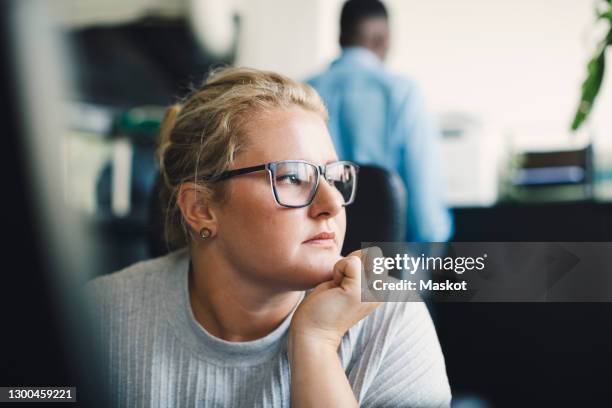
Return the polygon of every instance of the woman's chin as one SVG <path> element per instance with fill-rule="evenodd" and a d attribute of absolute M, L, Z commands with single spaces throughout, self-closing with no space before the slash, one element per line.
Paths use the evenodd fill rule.
<path fill-rule="evenodd" d="M 292 268 L 294 281 L 300 285 L 302 289 L 307 289 L 312 288 L 326 281 L 332 280 L 333 276 L 333 268 L 337 261 L 341 259 L 341 256 L 330 251 L 325 253 L 309 254 L 309 256 L 300 255 L 300 262 Z M 305 258 L 309 261 L 305 264 L 302 262 Z"/>
<path fill-rule="evenodd" d="M 315 286 L 326 281 L 332 280 L 333 274 L 333 273 L 332 269 L 328 270 L 324 271 L 326 272 L 316 272 L 311 275 L 312 277 L 312 281 L 314 285 Z"/>
<path fill-rule="evenodd" d="M 332 280 L 333 276 L 333 267 L 336 262 L 326 262 L 315 268 L 310 268 L 304 272 L 303 276 L 307 280 L 309 284 L 313 287 L 323 282 Z"/>
<path fill-rule="evenodd" d="M 291 279 L 291 290 L 304 290 L 311 289 L 324 282 L 332 280 L 333 272 L 331 268 L 328 270 L 307 268 L 307 269 L 296 270 L 293 275 Z"/>

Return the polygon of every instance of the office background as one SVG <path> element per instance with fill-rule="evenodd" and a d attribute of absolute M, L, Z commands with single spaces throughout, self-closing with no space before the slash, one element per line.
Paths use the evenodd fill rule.
<path fill-rule="evenodd" d="M 393 41 L 387 66 L 392 70 L 413 77 L 421 86 L 442 127 L 449 205 L 454 208 L 456 241 L 612 241 L 612 207 L 609 190 L 612 149 L 612 91 L 609 66 L 590 121 L 575 135 L 568 130 L 578 102 L 588 60 L 607 26 L 595 22 L 593 1 L 545 0 L 508 2 L 479 0 L 389 1 Z M 34 55 L 41 50 L 33 27 L 42 16 L 60 29 L 57 70 L 67 85 L 60 100 L 48 95 L 49 105 L 61 104 L 65 115 L 50 150 L 58 154 L 54 195 L 60 194 L 77 220 L 87 227 L 74 233 L 87 241 L 88 262 L 75 263 L 75 281 L 83 281 L 148 257 L 148 205 L 156 168 L 152 156 L 158 121 L 165 107 L 216 64 L 235 64 L 275 70 L 301 80 L 323 68 L 339 53 L 337 24 L 341 0 L 132 1 L 59 1 L 53 5 L 20 8 L 20 35 L 7 30 L 6 43 L 17 49 L 25 33 L 32 32 Z M 611 305 L 602 303 L 531 304 L 434 304 L 432 308 L 454 395 L 478 397 L 491 406 L 601 406 L 606 403 L 612 353 Z M 513 159 L 535 152 L 552 154 L 545 159 L 562 167 L 580 167 L 586 176 L 570 182 L 542 186 L 517 182 L 516 171 L 528 170 Z M 22 76 L 45 74 L 29 72 L 26 60 L 6 58 L 4 63 L 16 65 Z M 39 372 L 39 381 L 51 380 L 58 359 Z M 55 275 L 41 276 L 41 281 L 53 296 Z M 50 143 L 50 135 L 33 129 L 34 141 Z M 44 321 L 49 329 L 61 327 L 61 315 Z M 560 151 L 573 152 L 569 163 L 555 155 Z M 17 274 L 24 288 L 31 280 Z M 26 115 L 39 108 L 25 104 Z M 13 79 L 13 67 L 8 67 L 5 77 Z M 38 363 L 47 361 L 44 353 L 37 355 Z M 37 319 L 33 309 L 27 319 Z M 37 367 L 33 357 L 30 372 Z"/>

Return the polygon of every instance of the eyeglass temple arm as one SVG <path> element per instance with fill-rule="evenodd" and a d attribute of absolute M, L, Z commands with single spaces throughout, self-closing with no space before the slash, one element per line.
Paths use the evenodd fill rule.
<path fill-rule="evenodd" d="M 218 176 L 217 180 L 223 180 L 236 176 L 244 174 L 246 174 L 266 169 L 267 165 L 263 164 L 265 165 L 260 165 L 243 168 L 234 170 L 229 170 L 222 173 Z"/>

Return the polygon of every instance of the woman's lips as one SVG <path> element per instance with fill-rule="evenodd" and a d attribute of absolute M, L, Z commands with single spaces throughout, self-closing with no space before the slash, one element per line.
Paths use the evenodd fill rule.
<path fill-rule="evenodd" d="M 306 244 L 325 245 L 334 245 L 335 243 L 335 233 L 333 232 L 322 232 L 318 234 L 303 242 Z"/>

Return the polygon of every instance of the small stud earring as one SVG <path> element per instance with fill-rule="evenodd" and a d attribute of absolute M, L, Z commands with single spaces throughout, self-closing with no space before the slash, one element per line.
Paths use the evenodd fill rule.
<path fill-rule="evenodd" d="M 202 239 L 204 240 L 212 236 L 212 230 L 206 227 L 204 227 L 200 230 L 199 234 L 201 238 Z"/>

